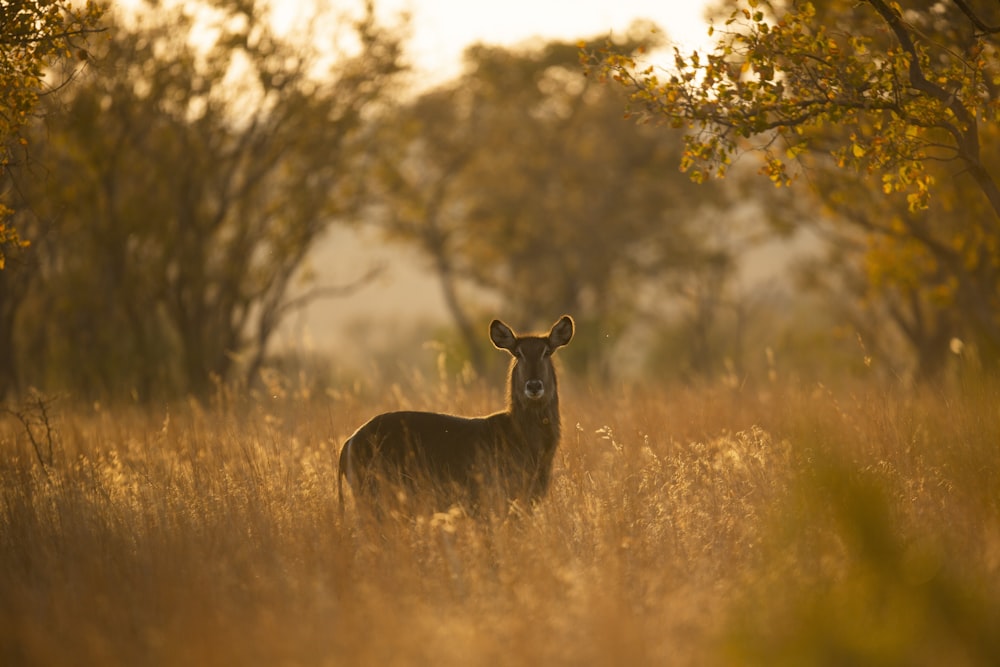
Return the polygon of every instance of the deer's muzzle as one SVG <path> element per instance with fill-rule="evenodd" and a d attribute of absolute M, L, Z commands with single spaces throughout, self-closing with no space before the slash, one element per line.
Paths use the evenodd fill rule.
<path fill-rule="evenodd" d="M 528 399 L 535 400 L 541 399 L 545 393 L 545 388 L 543 382 L 539 380 L 531 380 L 525 383 L 525 395 Z"/>

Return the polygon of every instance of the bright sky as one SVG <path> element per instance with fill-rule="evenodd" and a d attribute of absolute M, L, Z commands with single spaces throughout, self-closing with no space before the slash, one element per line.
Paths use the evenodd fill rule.
<path fill-rule="evenodd" d="M 707 24 L 703 17 L 706 0 L 494 0 L 487 2 L 480 0 L 377 0 L 376 6 L 388 12 L 408 11 L 411 16 L 412 37 L 409 43 L 409 53 L 419 69 L 437 78 L 447 78 L 459 74 L 462 51 L 467 45 L 479 41 L 495 44 L 512 45 L 536 37 L 571 40 L 624 32 L 635 19 L 650 19 L 660 27 L 671 41 L 689 49 L 703 46 L 707 41 Z"/>
<path fill-rule="evenodd" d="M 410 15 L 411 36 L 406 45 L 407 53 L 420 73 L 432 79 L 445 80 L 461 73 L 461 54 L 467 46 L 476 42 L 512 46 L 534 38 L 572 40 L 624 33 L 633 22 L 639 19 L 649 19 L 664 32 L 670 43 L 681 46 L 684 51 L 706 47 L 710 41 L 707 35 L 708 24 L 704 18 L 705 7 L 711 0 L 374 0 L 377 12 L 391 24 L 402 11 Z M 337 14 L 342 10 L 356 15 L 364 0 L 272 0 L 278 27 L 287 22 L 312 21 L 318 5 Z M 143 6 L 143 0 L 118 0 L 117 4 L 130 11 Z M 160 0 L 167 6 L 178 4 L 197 4 L 197 0 Z"/>
<path fill-rule="evenodd" d="M 704 13 L 708 0 L 375 0 L 376 11 L 390 23 L 401 11 L 410 14 L 411 37 L 407 44 L 407 52 L 420 73 L 442 80 L 458 75 L 461 69 L 461 55 L 466 46 L 476 42 L 511 46 L 534 38 L 574 40 L 624 32 L 636 19 L 649 19 L 663 30 L 671 44 L 677 44 L 685 51 L 706 47 L 709 41 Z M 338 12 L 356 10 L 363 6 L 363 0 L 272 0 L 277 23 L 311 21 L 317 5 Z M 117 4 L 129 11 L 144 6 L 143 0 L 118 0 Z M 190 0 L 165 0 L 164 5 L 186 4 Z"/>

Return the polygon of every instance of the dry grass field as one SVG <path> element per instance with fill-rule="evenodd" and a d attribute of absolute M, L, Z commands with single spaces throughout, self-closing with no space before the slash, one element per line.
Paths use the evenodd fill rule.
<path fill-rule="evenodd" d="M 1000 663 L 1000 387 L 987 383 L 944 390 L 896 390 L 858 384 L 837 389 L 774 384 L 760 389 L 622 387 L 590 390 L 569 376 L 562 383 L 564 435 L 549 496 L 531 513 L 479 524 L 456 511 L 373 523 L 358 521 L 349 496 L 343 520 L 337 507 L 336 460 L 343 439 L 375 412 L 396 408 L 437 409 L 477 415 L 500 407 L 502 394 L 483 385 L 411 380 L 378 395 L 371 388 L 314 397 L 278 382 L 265 397 L 239 398 L 223 393 L 208 405 L 188 404 L 152 409 L 49 404 L 48 424 L 36 413 L 0 419 L 0 664 L 6 665 L 813 665 L 994 665 Z"/>

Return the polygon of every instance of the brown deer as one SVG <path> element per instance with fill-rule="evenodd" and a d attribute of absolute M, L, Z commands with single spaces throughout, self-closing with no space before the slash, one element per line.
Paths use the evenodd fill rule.
<path fill-rule="evenodd" d="M 557 380 L 551 354 L 571 341 L 575 324 L 570 316 L 563 316 L 546 335 L 518 336 L 507 324 L 495 319 L 488 328 L 493 345 L 512 354 L 509 372 L 507 409 L 485 417 L 469 418 L 430 412 L 401 411 L 378 415 L 357 430 L 345 443 L 339 460 L 338 495 L 343 509 L 342 477 L 346 477 L 357 501 L 370 505 L 378 501 L 380 485 L 387 482 L 399 489 L 432 498 L 432 502 L 469 503 L 472 511 L 483 512 L 490 501 L 506 504 L 518 500 L 530 506 L 547 492 L 555 452 L 561 435 Z"/>

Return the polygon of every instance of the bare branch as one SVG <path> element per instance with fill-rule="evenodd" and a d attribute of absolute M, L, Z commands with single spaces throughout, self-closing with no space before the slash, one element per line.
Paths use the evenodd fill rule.
<path fill-rule="evenodd" d="M 56 434 L 50 416 L 50 407 L 56 399 L 50 397 L 46 397 L 36 390 L 32 389 L 28 398 L 22 407 L 17 409 L 4 407 L 3 411 L 17 419 L 23 427 L 43 472 L 48 476 L 48 468 L 53 465 Z M 35 432 L 40 430 L 44 431 L 44 440 Z"/>
<path fill-rule="evenodd" d="M 278 322 L 287 314 L 305 307 L 317 300 L 331 298 L 339 298 L 350 295 L 366 285 L 383 273 L 385 269 L 384 264 L 372 267 L 361 276 L 350 282 L 341 285 L 329 286 L 331 285 L 313 287 L 295 298 L 286 300 L 275 312 L 275 318 Z"/>

